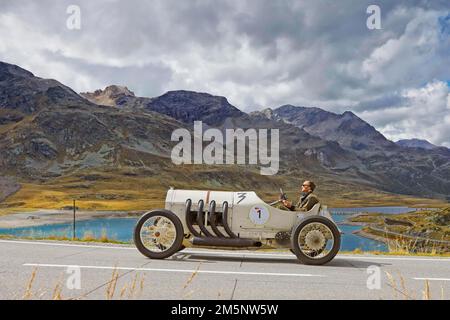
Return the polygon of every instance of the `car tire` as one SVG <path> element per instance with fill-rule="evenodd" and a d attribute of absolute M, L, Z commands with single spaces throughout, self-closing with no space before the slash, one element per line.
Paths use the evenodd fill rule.
<path fill-rule="evenodd" d="M 289 250 L 292 254 L 296 255 L 295 251 L 293 249 L 289 249 Z M 322 253 L 323 250 L 319 250 L 316 254 L 317 255 L 321 253 Z"/>
<path fill-rule="evenodd" d="M 301 263 L 309 265 L 321 265 L 325 264 L 329 262 L 336 256 L 340 249 L 341 237 L 340 233 L 336 225 L 332 221 L 325 217 L 319 216 L 311 216 L 303 219 L 298 222 L 292 231 L 291 240 L 291 249 Z M 327 255 L 323 256 L 325 257 L 317 258 L 311 257 L 307 255 L 301 250 L 300 245 L 298 240 L 301 230 L 311 223 L 317 223 L 325 225 L 331 232 L 334 239 L 333 246 Z M 315 255 L 319 255 L 323 250 L 322 248 L 321 251 Z"/>
<path fill-rule="evenodd" d="M 173 212 L 166 210 L 157 210 L 146 213 L 142 216 L 138 221 L 135 227 L 134 234 L 134 242 L 138 250 L 145 256 L 151 259 L 164 259 L 169 257 L 181 250 L 184 249 L 182 244 L 184 235 L 182 222 Z M 171 246 L 163 251 L 159 252 L 152 251 L 147 248 L 144 244 L 141 238 L 141 230 L 146 221 L 150 219 L 155 217 L 163 217 L 168 219 L 173 225 L 175 229 L 175 238 Z"/>

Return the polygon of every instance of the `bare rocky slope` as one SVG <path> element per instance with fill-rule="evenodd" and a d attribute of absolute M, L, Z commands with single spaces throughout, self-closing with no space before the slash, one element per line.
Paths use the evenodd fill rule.
<path fill-rule="evenodd" d="M 431 150 L 401 147 L 388 140 L 371 126 L 350 112 L 338 115 L 320 109 L 289 106 L 247 114 L 234 107 L 223 97 L 188 91 L 172 91 L 156 98 L 138 97 L 126 87 L 112 86 L 90 93 L 79 94 L 55 80 L 42 79 L 19 67 L 0 62 L 0 169 L 2 173 L 27 179 L 50 179 L 88 168 L 135 168 L 158 173 L 170 173 L 171 163 L 169 157 L 175 143 L 170 141 L 172 131 L 180 127 L 191 130 L 194 120 L 202 120 L 205 124 L 223 130 L 227 128 L 278 128 L 280 132 L 280 171 L 277 177 L 260 177 L 253 166 L 244 167 L 248 174 L 228 175 L 237 181 L 228 182 L 229 187 L 247 185 L 242 179 L 254 179 L 256 184 L 267 184 L 276 179 L 296 180 L 305 176 L 321 178 L 336 182 L 343 187 L 347 184 L 371 186 L 384 191 L 406 194 L 444 198 L 450 194 L 450 151 L 444 147 Z M 228 173 L 235 169 L 228 166 L 222 166 L 215 174 Z"/>

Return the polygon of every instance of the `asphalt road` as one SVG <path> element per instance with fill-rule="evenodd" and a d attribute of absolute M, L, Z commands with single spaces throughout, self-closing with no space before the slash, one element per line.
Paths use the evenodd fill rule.
<path fill-rule="evenodd" d="M 269 299 L 422 299 L 425 293 L 432 299 L 450 299 L 450 258 L 354 255 L 339 255 L 326 266 L 308 266 L 300 264 L 292 254 L 255 251 L 232 251 L 187 249 L 166 260 L 150 260 L 143 256 L 132 246 L 20 241 L 0 240 L 0 299 L 51 299 L 57 295 L 65 299 L 149 299 L 250 299 L 254 300 Z"/>

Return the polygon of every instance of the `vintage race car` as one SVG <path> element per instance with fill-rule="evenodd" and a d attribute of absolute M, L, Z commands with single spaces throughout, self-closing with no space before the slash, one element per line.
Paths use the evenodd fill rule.
<path fill-rule="evenodd" d="M 221 249 L 269 249 L 288 248 L 293 252 L 302 263 L 317 265 L 325 264 L 333 259 L 340 249 L 340 231 L 325 207 L 318 203 L 310 212 L 298 212 L 281 210 L 266 203 L 257 196 L 255 192 L 236 192 L 214 191 L 180 190 L 170 189 L 167 193 L 165 204 L 165 209 L 154 210 L 146 213 L 137 222 L 134 233 L 135 244 L 140 252 L 151 259 L 164 259 L 187 247 L 199 247 Z"/>

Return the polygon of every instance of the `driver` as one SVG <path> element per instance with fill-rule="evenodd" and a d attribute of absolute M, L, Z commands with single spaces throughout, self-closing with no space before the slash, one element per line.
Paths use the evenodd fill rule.
<path fill-rule="evenodd" d="M 312 181 L 305 181 L 301 187 L 301 195 L 298 203 L 295 205 L 291 202 L 287 200 L 280 199 L 285 207 L 292 211 L 309 211 L 320 201 L 317 197 L 313 192 L 316 187 L 315 183 Z"/>

